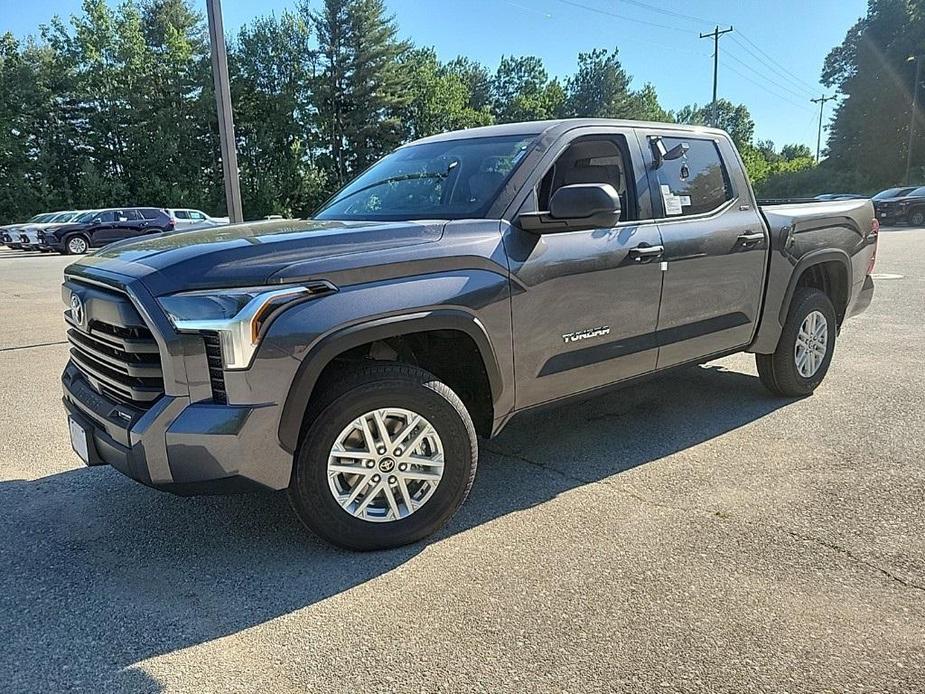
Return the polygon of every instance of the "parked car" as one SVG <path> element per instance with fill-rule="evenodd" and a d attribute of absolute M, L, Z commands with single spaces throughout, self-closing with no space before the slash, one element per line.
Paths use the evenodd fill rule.
<path fill-rule="evenodd" d="M 19 235 L 20 229 L 28 224 L 39 223 L 49 220 L 58 213 L 42 213 L 34 216 L 25 222 L 7 225 L 0 227 L 0 241 L 12 249 L 22 249 L 22 244 Z"/>
<path fill-rule="evenodd" d="M 114 242 L 174 229 L 174 221 L 164 209 L 145 207 L 136 208 L 110 208 L 84 213 L 73 222 L 42 232 L 40 244 L 63 254 L 84 254 L 91 248 L 101 247 Z"/>
<path fill-rule="evenodd" d="M 823 194 L 815 196 L 815 200 L 820 201 L 849 200 L 852 199 L 868 199 L 867 196 L 854 194 L 841 193 L 843 194 Z"/>
<path fill-rule="evenodd" d="M 904 196 L 916 189 L 917 186 L 904 186 L 902 187 L 895 187 L 884 190 L 878 193 L 871 198 L 874 206 L 876 216 L 881 222 L 884 219 L 883 214 L 884 208 L 890 201 Z M 888 218 L 887 221 L 893 221 Z"/>
<path fill-rule="evenodd" d="M 443 134 L 405 145 L 372 166 L 333 197 L 309 220 L 267 221 L 124 242 L 66 268 L 64 290 L 71 358 L 62 377 L 72 446 L 89 465 L 108 464 L 151 487 L 186 494 L 286 489 L 303 524 L 334 544 L 365 550 L 398 546 L 425 538 L 450 519 L 469 493 L 476 471 L 478 436 L 493 437 L 517 414 L 629 383 L 679 365 L 701 363 L 740 351 L 755 352 L 760 381 L 777 396 L 811 395 L 828 372 L 840 326 L 870 304 L 879 227 L 868 199 L 759 207 L 732 139 L 724 131 L 690 126 L 584 119 L 499 125 Z M 658 436 L 650 431 L 613 434 Z"/>
<path fill-rule="evenodd" d="M 23 250 L 41 250 L 45 251 L 49 250 L 47 246 L 44 246 L 41 236 L 42 232 L 73 221 L 87 211 L 81 210 L 79 211 L 67 211 L 54 213 L 52 217 L 44 222 L 24 225 L 19 230 L 20 239 Z"/>
<path fill-rule="evenodd" d="M 210 226 L 219 226 L 229 224 L 229 217 L 213 217 L 199 210 L 184 208 L 168 208 L 164 210 L 174 218 L 176 229 L 180 230 L 186 227 L 204 228 Z"/>
<path fill-rule="evenodd" d="M 918 187 L 910 190 L 904 188 L 902 194 L 878 201 L 876 205 L 876 213 L 879 220 L 886 223 L 906 223 L 912 226 L 920 227 L 925 225 L 925 187 Z"/>

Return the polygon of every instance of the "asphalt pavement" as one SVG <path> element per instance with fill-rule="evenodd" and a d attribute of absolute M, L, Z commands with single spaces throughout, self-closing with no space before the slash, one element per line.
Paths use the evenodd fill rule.
<path fill-rule="evenodd" d="M 739 355 L 668 375 L 585 403 L 516 420 L 498 439 L 481 443 L 480 469 L 470 499 L 448 527 L 429 542 L 387 553 L 357 554 L 336 550 L 302 531 L 282 494 L 183 499 L 147 489 L 107 467 L 85 469 L 70 449 L 58 378 L 67 359 L 59 285 L 67 258 L 0 250 L 0 692 L 158 692 L 260 691 L 287 692 L 659 692 L 784 691 L 905 692 L 925 690 L 925 230 L 884 230 L 881 236 L 875 296 L 869 311 L 845 324 L 827 380 L 814 396 L 800 400 L 775 399 L 760 387 L 751 356 Z"/>

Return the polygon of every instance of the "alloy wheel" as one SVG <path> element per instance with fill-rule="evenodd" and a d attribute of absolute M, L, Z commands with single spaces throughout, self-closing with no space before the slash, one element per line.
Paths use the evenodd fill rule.
<path fill-rule="evenodd" d="M 825 315 L 819 311 L 812 311 L 804 318 L 796 339 L 794 351 L 794 358 L 798 373 L 804 378 L 811 378 L 821 366 L 825 358 L 828 344 L 828 325 Z"/>
<path fill-rule="evenodd" d="M 401 408 L 380 408 L 364 414 L 347 425 L 337 437 L 329 454 L 327 466 L 329 488 L 337 503 L 347 512 L 359 519 L 374 522 L 388 522 L 404 519 L 421 508 L 432 496 L 443 476 L 444 466 L 444 451 L 441 439 L 433 425 L 420 414 Z"/>

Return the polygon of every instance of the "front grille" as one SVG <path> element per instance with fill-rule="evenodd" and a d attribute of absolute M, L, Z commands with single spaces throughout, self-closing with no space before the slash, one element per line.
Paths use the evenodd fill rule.
<path fill-rule="evenodd" d="M 210 376 L 210 381 L 214 402 L 225 404 L 227 400 L 221 351 L 220 340 L 219 336 L 215 333 L 204 333 L 203 337 L 205 344 Z"/>
<path fill-rule="evenodd" d="M 127 296 L 119 292 L 88 287 L 85 294 L 86 320 L 82 323 L 75 320 L 70 309 L 65 312 L 71 360 L 90 384 L 103 394 L 119 402 L 146 409 L 164 393 L 163 372 L 157 343 Z"/>

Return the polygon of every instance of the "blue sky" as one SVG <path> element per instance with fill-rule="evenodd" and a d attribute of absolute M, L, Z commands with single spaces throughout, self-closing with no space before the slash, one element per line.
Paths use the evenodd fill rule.
<path fill-rule="evenodd" d="M 756 121 L 757 136 L 780 145 L 796 141 L 815 147 L 818 108 L 807 100 L 823 91 L 818 79 L 825 56 L 867 8 L 864 0 L 467 0 L 386 0 L 400 27 L 402 35 L 421 45 L 433 45 L 443 60 L 462 54 L 479 60 L 494 69 L 503 54 L 540 55 L 551 75 L 566 75 L 575 70 L 577 53 L 597 47 L 618 47 L 624 66 L 633 77 L 633 87 L 652 81 L 664 106 L 673 110 L 691 102 L 709 103 L 712 86 L 712 40 L 698 40 L 698 33 L 711 31 L 716 22 L 734 27 L 736 31 L 721 38 L 719 96 L 747 105 Z M 10 30 L 20 37 L 28 34 L 56 14 L 65 16 L 79 11 L 80 0 L 0 0 L 0 31 Z M 231 33 L 254 16 L 294 8 L 297 0 L 224 0 L 226 31 Z M 204 0 L 194 1 L 204 12 Z M 659 13 L 642 5 L 660 8 Z"/>

